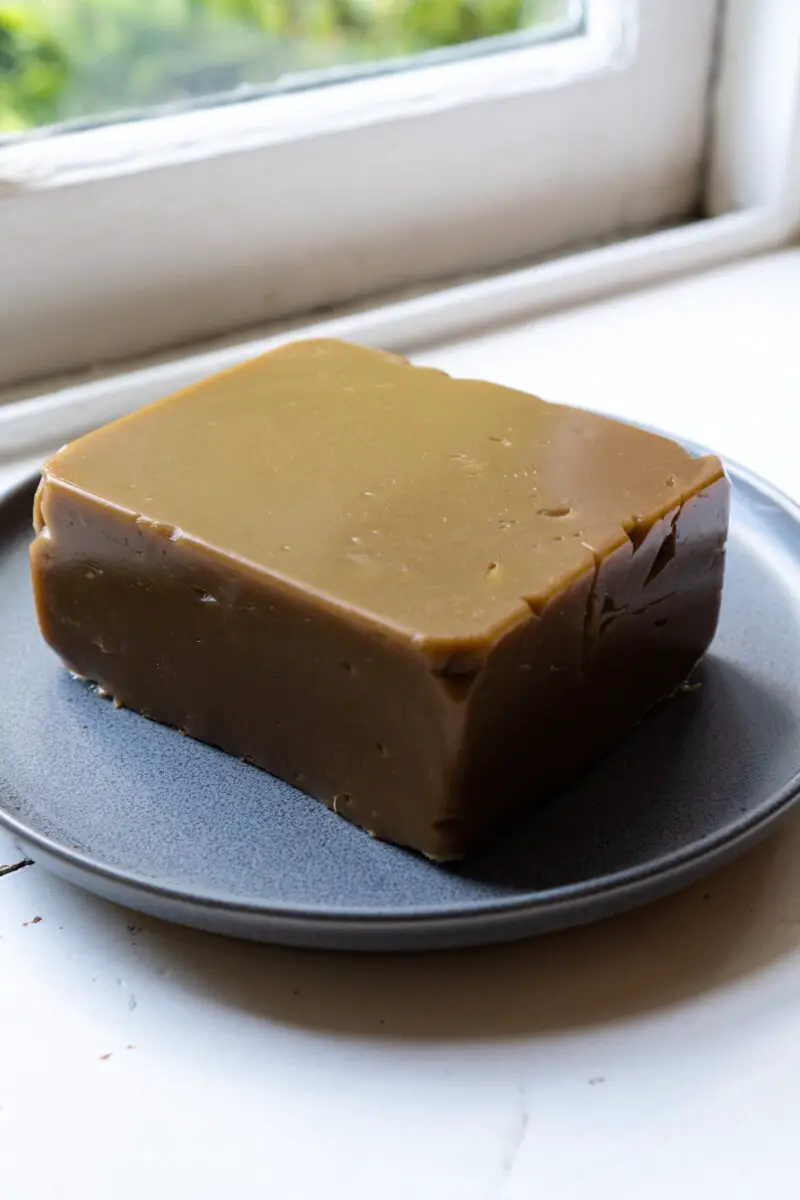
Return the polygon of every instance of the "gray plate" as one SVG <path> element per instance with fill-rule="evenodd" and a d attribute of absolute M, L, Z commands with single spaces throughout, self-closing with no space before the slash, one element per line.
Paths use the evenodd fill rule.
<path fill-rule="evenodd" d="M 32 484 L 0 500 L 0 821 L 33 857 L 59 874 L 102 895 L 153 915 L 227 934 L 316 947 L 381 950 L 434 948 L 488 942 L 539 933 L 609 915 L 681 887 L 735 856 L 765 834 L 796 803 L 800 785 L 800 509 L 753 476 L 733 467 L 734 498 L 727 581 L 719 634 L 697 678 L 701 686 L 662 705 L 619 748 L 571 789 L 491 848 L 456 867 L 438 867 L 409 852 L 374 841 L 291 787 L 256 769 L 110 704 L 67 675 L 39 639 L 32 608 L 27 562 Z"/>

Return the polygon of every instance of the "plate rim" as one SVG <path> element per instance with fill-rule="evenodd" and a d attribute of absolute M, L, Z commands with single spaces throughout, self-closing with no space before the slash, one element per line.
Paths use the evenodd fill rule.
<path fill-rule="evenodd" d="M 800 762 L 794 774 L 760 809 L 741 817 L 728 826 L 650 862 L 608 874 L 540 891 L 516 893 L 511 897 L 473 898 L 468 908 L 420 907 L 403 911 L 373 907 L 367 910 L 342 906 L 268 903 L 255 897 L 237 897 L 202 892 L 108 864 L 41 833 L 0 806 L 0 827 L 31 849 L 78 876 L 102 880 L 129 894 L 157 898 L 176 909 L 185 906 L 201 911 L 298 930 L 341 927 L 348 932 L 413 930 L 422 927 L 452 930 L 535 918 L 541 914 L 557 919 L 582 906 L 604 901 L 621 909 L 625 900 L 658 879 L 664 891 L 693 867 L 695 876 L 704 873 L 704 868 L 749 846 L 768 834 L 800 799 Z M 773 508 L 781 511 L 800 531 L 800 504 L 755 472 L 726 457 L 721 461 L 734 486 L 768 500 Z M 0 490 L 0 513 L 29 497 L 38 482 L 39 474 L 34 474 Z M 690 440 L 678 440 L 695 455 L 711 453 Z"/>

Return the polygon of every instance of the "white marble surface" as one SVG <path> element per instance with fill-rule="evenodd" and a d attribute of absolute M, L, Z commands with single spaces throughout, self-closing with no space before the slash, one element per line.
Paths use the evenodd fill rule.
<path fill-rule="evenodd" d="M 800 1072 L 800 819 L 724 873 L 669 900 L 599 926 L 512 946 L 434 956 L 339 957 L 234 943 L 138 917 L 73 889 L 33 865 L 0 878 L 0 1195 L 11 1200 L 103 1200 L 247 1198 L 362 1200 L 567 1200 L 788 1197 L 796 1194 L 794 1155 Z M 800 497 L 800 251 L 778 255 L 419 354 L 457 373 L 484 376 L 653 423 L 716 446 Z M 21 857 L 8 838 L 0 835 L 0 865 Z"/>

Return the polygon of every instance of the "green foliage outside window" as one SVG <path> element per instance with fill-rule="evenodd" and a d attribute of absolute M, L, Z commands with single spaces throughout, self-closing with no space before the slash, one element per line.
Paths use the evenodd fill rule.
<path fill-rule="evenodd" d="M 45 124 L 112 113 L 227 91 L 246 84 L 261 85 L 291 74 L 408 55 L 521 30 L 565 15 L 567 0 L 12 0 L 0 0 L 0 133 L 19 131 Z"/>

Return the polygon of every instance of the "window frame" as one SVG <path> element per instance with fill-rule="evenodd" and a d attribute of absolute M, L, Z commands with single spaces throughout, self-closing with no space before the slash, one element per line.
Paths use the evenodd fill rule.
<path fill-rule="evenodd" d="M 248 329 L 356 300 L 431 285 L 552 255 L 565 246 L 617 241 L 645 230 L 689 220 L 697 214 L 709 136 L 702 116 L 722 0 L 590 0 L 585 37 L 425 67 L 312 91 L 23 141 L 0 148 L 0 227 L 4 241 L 0 301 L 5 337 L 0 362 L 0 387 L 136 357 L 207 338 L 245 334 Z"/>

